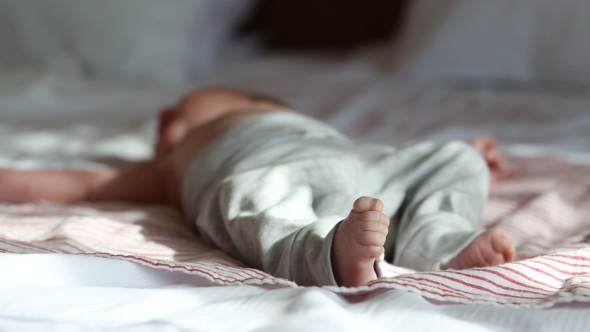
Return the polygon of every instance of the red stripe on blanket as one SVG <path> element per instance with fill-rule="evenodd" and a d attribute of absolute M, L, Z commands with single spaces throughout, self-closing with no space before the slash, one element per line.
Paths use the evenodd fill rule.
<path fill-rule="evenodd" d="M 551 291 L 545 290 L 541 292 L 537 291 L 526 290 L 527 286 L 521 283 L 514 281 L 509 278 L 504 278 L 508 283 L 505 285 L 500 284 L 489 279 L 484 277 L 482 277 L 473 273 L 464 273 L 466 272 L 461 273 L 453 271 L 449 271 L 446 273 L 455 273 L 461 275 L 459 276 L 466 277 L 476 279 L 485 282 L 485 283 L 500 289 L 521 293 L 529 293 L 537 295 L 545 295 Z"/>

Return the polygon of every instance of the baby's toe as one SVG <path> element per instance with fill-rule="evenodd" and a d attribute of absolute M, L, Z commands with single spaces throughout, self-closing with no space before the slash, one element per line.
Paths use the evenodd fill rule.
<path fill-rule="evenodd" d="M 386 234 L 380 232 L 366 231 L 362 231 L 358 233 L 357 234 L 356 239 L 359 244 L 365 246 L 383 246 L 385 242 L 386 238 Z"/>
<path fill-rule="evenodd" d="M 384 225 L 384 226 L 388 226 L 389 224 L 389 219 L 387 216 L 380 212 L 374 211 L 368 211 L 360 213 L 357 216 L 357 220 L 360 222 L 372 222 Z"/>
<path fill-rule="evenodd" d="M 369 197 L 365 196 L 362 196 L 355 201 L 353 205 L 353 211 L 360 213 L 367 211 L 373 211 L 382 212 L 383 210 L 383 204 L 381 200 L 379 199 Z"/>
<path fill-rule="evenodd" d="M 361 231 L 376 232 L 386 235 L 388 234 L 388 226 L 381 222 L 377 222 L 369 221 L 367 222 L 360 222 L 359 224 L 359 228 Z"/>

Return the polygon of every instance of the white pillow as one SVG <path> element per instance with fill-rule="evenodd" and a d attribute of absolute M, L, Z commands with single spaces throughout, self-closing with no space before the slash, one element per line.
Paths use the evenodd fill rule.
<path fill-rule="evenodd" d="M 217 39 L 224 38 L 236 17 L 231 15 L 220 16 L 219 12 L 212 21 L 210 13 L 218 12 L 222 4 L 227 14 L 242 8 L 247 1 L 231 0 L 55 0 L 48 1 L 28 0 L 0 0 L 0 67 L 8 68 L 33 62 L 47 63 L 62 58 L 77 61 L 85 72 L 96 78 L 146 84 L 166 84 L 183 82 L 191 73 L 199 72 L 212 65 L 222 43 Z"/>
<path fill-rule="evenodd" d="M 544 80 L 590 82 L 590 2 L 578 0 L 435 0 L 414 0 L 411 6 L 406 29 L 389 54 L 389 63 L 403 72 L 425 76 L 478 77 L 505 78 L 523 80 Z"/>

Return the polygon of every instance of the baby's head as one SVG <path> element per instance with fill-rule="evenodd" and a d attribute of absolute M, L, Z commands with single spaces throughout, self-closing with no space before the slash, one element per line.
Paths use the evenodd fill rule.
<path fill-rule="evenodd" d="M 159 117 L 158 140 L 156 148 L 156 156 L 161 156 L 166 154 L 183 139 L 186 134 L 195 128 L 202 126 L 217 119 L 222 116 L 232 112 L 253 108 L 273 110 L 285 110 L 289 108 L 281 103 L 271 98 L 246 93 L 238 90 L 226 88 L 209 88 L 196 91 L 188 94 L 181 98 L 178 103 L 161 111 Z"/>

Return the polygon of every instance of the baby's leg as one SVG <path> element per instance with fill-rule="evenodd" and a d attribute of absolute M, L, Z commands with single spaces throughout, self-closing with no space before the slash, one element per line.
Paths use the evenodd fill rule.
<path fill-rule="evenodd" d="M 483 206 L 487 197 L 489 183 L 488 174 L 488 165 L 475 150 L 461 142 L 452 142 L 444 144 L 424 143 L 401 150 L 398 155 L 398 163 L 407 165 L 402 178 L 411 178 L 406 187 L 407 196 L 403 214 L 398 229 L 394 263 L 420 270 L 430 270 L 448 267 L 461 268 L 484 266 L 501 263 L 513 259 L 514 251 L 512 241 L 503 235 L 502 231 L 492 229 L 485 231 L 477 228 Z"/>
<path fill-rule="evenodd" d="M 0 201 L 7 201 L 15 203 L 22 203 L 43 200 L 59 203 L 72 203 L 84 201 L 102 201 L 113 200 L 143 203 L 164 203 L 164 193 L 162 180 L 157 166 L 153 163 L 140 163 L 122 171 L 110 169 L 100 170 L 26 170 L 0 169 Z"/>
<path fill-rule="evenodd" d="M 361 197 L 355 201 L 353 208 L 349 215 L 340 225 L 335 234 L 332 246 L 332 265 L 336 281 L 340 286 L 353 287 L 364 285 L 377 278 L 374 266 L 376 258 L 383 254 L 385 240 L 388 232 L 389 218 L 383 214 L 383 204 L 380 200 L 367 197 Z"/>

